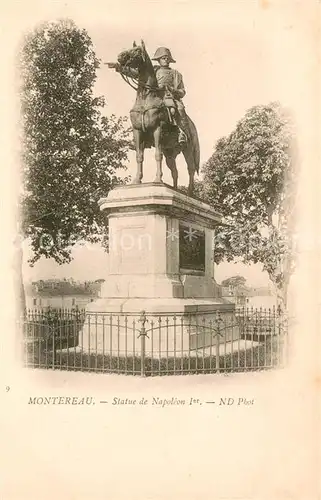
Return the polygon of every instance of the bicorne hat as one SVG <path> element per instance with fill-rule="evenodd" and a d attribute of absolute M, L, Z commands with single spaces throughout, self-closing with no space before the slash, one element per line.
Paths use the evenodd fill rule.
<path fill-rule="evenodd" d="M 173 58 L 169 49 L 165 47 L 161 47 L 156 50 L 155 54 L 152 59 L 154 60 L 158 60 L 164 56 L 168 56 L 170 62 L 174 63 L 176 62 Z"/>

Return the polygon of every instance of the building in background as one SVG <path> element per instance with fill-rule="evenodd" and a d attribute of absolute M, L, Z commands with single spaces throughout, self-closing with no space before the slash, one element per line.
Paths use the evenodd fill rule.
<path fill-rule="evenodd" d="M 255 308 L 264 308 L 269 309 L 277 306 L 277 297 L 273 292 L 272 287 L 265 286 L 267 287 L 253 287 L 251 290 L 251 294 L 249 298 L 248 306 Z"/>
<path fill-rule="evenodd" d="M 277 305 L 277 300 L 270 287 L 252 287 L 240 285 L 238 286 L 231 286 L 221 286 L 222 299 L 223 298 L 233 303 L 238 307 L 268 308 L 272 308 Z"/>
<path fill-rule="evenodd" d="M 223 286 L 221 287 L 222 293 L 222 298 L 223 298 L 233 303 L 235 303 L 236 306 L 241 307 L 246 307 L 248 304 L 249 299 L 250 289 L 242 285 L 234 287 L 235 286 L 229 285 L 231 286 Z"/>
<path fill-rule="evenodd" d="M 81 309 L 85 307 L 89 302 L 93 301 L 100 296 L 101 286 L 104 281 L 103 279 L 99 279 L 92 282 L 77 282 L 72 279 L 56 280 L 58 279 L 52 279 L 50 280 L 40 280 L 27 285 L 25 288 L 26 296 L 26 303 L 27 309 L 40 309 L 48 307 L 70 309 L 77 307 Z"/>

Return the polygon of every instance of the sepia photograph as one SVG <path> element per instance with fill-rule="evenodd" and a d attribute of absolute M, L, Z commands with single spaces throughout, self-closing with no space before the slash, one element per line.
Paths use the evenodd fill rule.
<path fill-rule="evenodd" d="M 2 264 L 13 294 L 5 293 L 3 313 L 7 331 L 3 344 L 3 392 L 5 437 L 4 474 L 1 497 L 5 500 L 52 499 L 98 500 L 259 499 L 318 499 L 318 434 L 316 350 L 315 336 L 319 315 L 317 210 L 316 125 L 319 2 L 227 1 L 122 2 L 17 2 L 6 11 L 3 35 L 8 38 L 7 79 L 12 77 L 7 112 L 11 126 L 3 128 L 11 168 L 3 185 L 10 256 L 10 270 L 5 257 Z M 9 436 L 19 435 L 20 450 L 9 447 Z"/>

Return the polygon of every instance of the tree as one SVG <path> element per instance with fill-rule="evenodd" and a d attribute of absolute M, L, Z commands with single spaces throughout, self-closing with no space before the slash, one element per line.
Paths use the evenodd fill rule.
<path fill-rule="evenodd" d="M 181 185 L 178 186 L 178 191 L 179 191 L 188 196 L 192 196 L 194 198 L 199 200 L 200 201 L 204 201 L 202 197 L 203 197 L 203 184 L 202 180 L 195 180 L 194 183 L 194 187 L 192 195 L 190 195 L 189 191 L 187 186 Z"/>
<path fill-rule="evenodd" d="M 203 188 L 203 195 L 207 202 L 214 206 L 224 216 L 224 224 L 217 230 L 214 262 L 218 263 L 225 259 L 229 261 L 237 258 L 246 263 L 262 263 L 275 287 L 279 301 L 286 305 L 287 290 L 290 278 L 294 268 L 294 222 L 296 191 L 296 174 L 297 166 L 293 125 L 289 115 L 277 102 L 272 104 L 252 107 L 238 123 L 235 130 L 227 137 L 223 137 L 218 141 L 214 152 L 203 168 L 204 177 Z"/>
<path fill-rule="evenodd" d="M 235 275 L 237 276 L 234 276 L 224 279 L 221 284 L 224 287 L 228 287 L 230 286 L 234 287 L 245 286 L 246 280 L 245 278 L 239 275 Z"/>
<path fill-rule="evenodd" d="M 27 36 L 21 52 L 21 73 L 22 77 L 21 96 L 23 123 L 23 146 L 22 157 L 23 179 L 22 211 L 20 231 L 24 238 L 29 238 L 33 254 L 30 264 L 34 264 L 40 257 L 53 258 L 59 263 L 71 261 L 71 247 L 81 240 L 96 242 L 102 239 L 104 231 L 104 221 L 97 202 L 101 196 L 105 196 L 114 185 L 123 182 L 119 176 L 119 169 L 124 169 L 129 144 L 128 133 L 123 118 L 101 116 L 101 110 L 105 104 L 103 97 L 94 97 L 93 92 L 97 69 L 100 63 L 95 54 L 91 40 L 87 32 L 68 20 L 43 24 Z"/>

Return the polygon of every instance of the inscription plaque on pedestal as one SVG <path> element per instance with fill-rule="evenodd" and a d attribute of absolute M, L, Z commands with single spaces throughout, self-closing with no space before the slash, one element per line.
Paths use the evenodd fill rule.
<path fill-rule="evenodd" d="M 194 229 L 193 227 L 180 223 L 179 226 L 179 266 L 181 270 L 192 271 L 203 273 L 205 273 L 205 231 Z"/>

